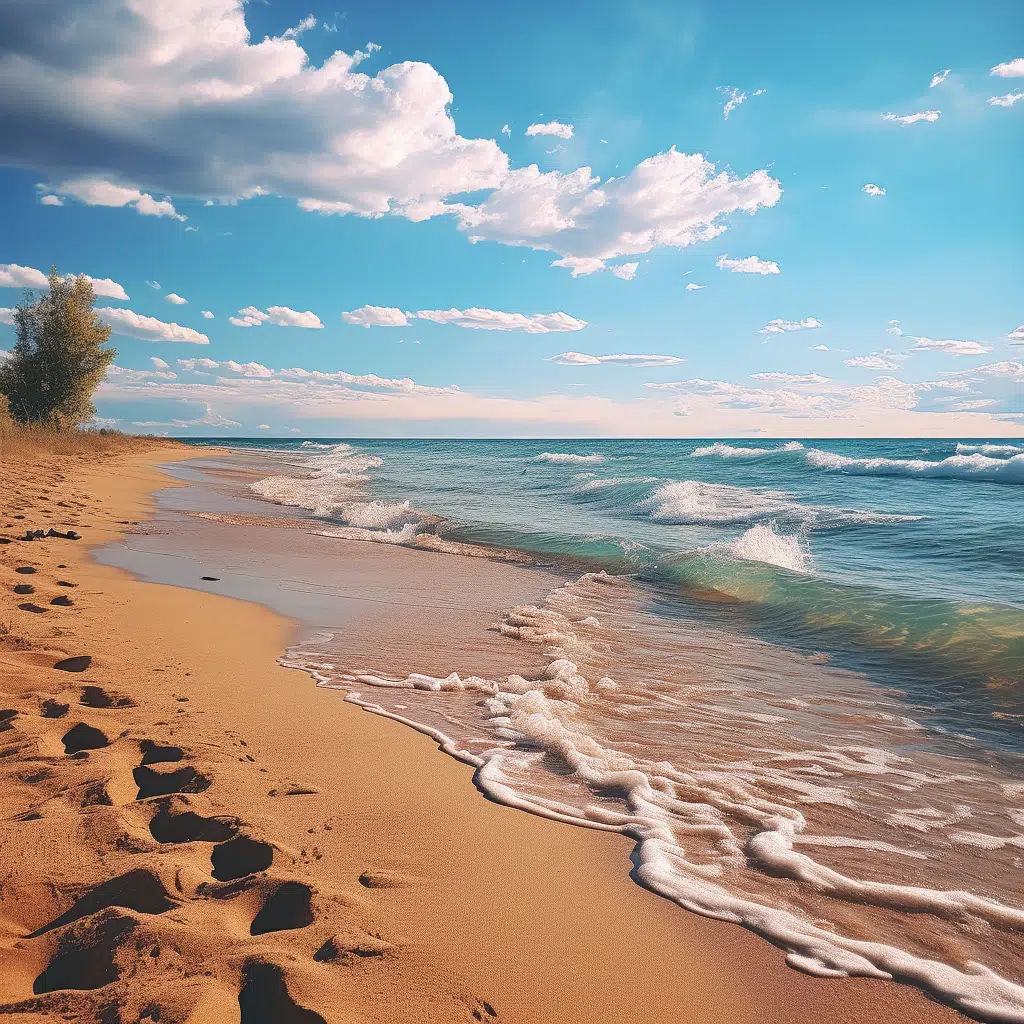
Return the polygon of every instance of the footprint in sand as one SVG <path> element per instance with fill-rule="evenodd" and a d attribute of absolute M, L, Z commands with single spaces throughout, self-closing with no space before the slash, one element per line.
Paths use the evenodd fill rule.
<path fill-rule="evenodd" d="M 283 970 L 277 965 L 258 960 L 251 960 L 245 964 L 242 974 L 242 986 L 238 998 L 242 1024 L 326 1024 L 325 1019 L 316 1012 L 300 1006 L 289 994 Z"/>
<path fill-rule="evenodd" d="M 99 686 L 91 685 L 83 687 L 80 699 L 80 704 L 94 709 L 115 709 L 135 707 L 135 702 L 125 695 L 111 691 L 107 691 Z"/>
<path fill-rule="evenodd" d="M 17 574 L 28 575 L 34 574 L 38 571 L 34 567 L 28 566 L 22 566 L 24 567 L 19 567 L 14 570 Z"/>
<path fill-rule="evenodd" d="M 44 613 L 48 610 L 45 608 L 30 602 L 25 602 L 18 605 L 20 610 L 33 613 Z"/>
<path fill-rule="evenodd" d="M 53 668 L 62 671 L 76 673 L 83 672 L 89 668 L 92 662 L 92 657 L 88 655 L 80 655 L 63 659 L 54 664 Z"/>
<path fill-rule="evenodd" d="M 70 598 L 65 595 L 60 595 L 51 599 L 50 604 L 55 606 L 71 607 L 74 603 Z"/>
<path fill-rule="evenodd" d="M 32 584 L 18 584 L 13 588 L 13 592 L 18 595 L 29 595 L 35 593 L 35 588 Z"/>
<path fill-rule="evenodd" d="M 215 846 L 211 854 L 212 876 L 219 881 L 231 881 L 268 869 L 273 862 L 274 848 L 269 844 L 241 835 Z"/>
<path fill-rule="evenodd" d="M 109 738 L 100 730 L 85 723 L 78 723 L 62 736 L 62 742 L 65 748 L 65 754 L 74 755 L 84 751 L 104 748 L 110 744 Z"/>

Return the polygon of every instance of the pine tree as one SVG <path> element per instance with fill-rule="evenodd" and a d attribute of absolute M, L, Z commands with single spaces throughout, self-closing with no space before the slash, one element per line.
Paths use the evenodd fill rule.
<path fill-rule="evenodd" d="M 8 359 L 0 364 L 0 393 L 7 396 L 10 417 L 21 422 L 46 424 L 58 429 L 70 429 L 88 420 L 96 412 L 91 399 L 116 353 L 113 349 L 104 348 L 112 330 L 100 321 L 94 310 L 95 295 L 91 283 L 85 276 L 61 277 L 53 267 L 49 276 L 49 291 L 34 299 L 30 292 L 14 312 L 17 339 Z"/>

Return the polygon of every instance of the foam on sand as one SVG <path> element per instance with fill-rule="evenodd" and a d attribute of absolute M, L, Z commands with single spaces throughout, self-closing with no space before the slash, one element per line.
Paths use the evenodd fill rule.
<path fill-rule="evenodd" d="M 797 655 L 700 626 L 692 638 L 640 612 L 644 600 L 629 581 L 592 572 L 552 592 L 543 605 L 514 607 L 497 627 L 502 635 L 541 649 L 548 660 L 543 671 L 490 677 L 343 669 L 338 663 L 341 644 L 327 662 L 313 644 L 290 652 L 285 663 L 311 672 L 321 685 L 345 689 L 353 702 L 431 735 L 448 753 L 476 767 L 476 784 L 493 800 L 562 822 L 628 835 L 636 841 L 636 877 L 641 883 L 692 912 L 745 926 L 783 949 L 791 967 L 815 976 L 893 979 L 917 986 L 979 1020 L 1024 1022 L 1024 988 L 1004 972 L 1021 967 L 1016 937 L 1024 930 L 1024 910 L 1015 904 L 1014 845 L 965 841 L 958 822 L 973 814 L 977 837 L 995 835 L 1007 783 L 997 766 L 928 751 L 919 723 L 910 728 L 898 696 L 875 690 L 859 677 L 811 664 Z M 919 805 L 933 810 L 931 831 L 917 832 L 887 821 L 886 810 Z M 756 556 L 789 539 L 757 526 L 736 543 Z M 858 717 L 858 745 L 840 742 L 849 715 Z M 963 858 L 1004 857 L 982 875 Z M 985 882 L 969 891 L 954 882 L 966 873 Z M 680 672 L 679 644 L 692 640 Z M 388 692 L 401 691 L 401 705 L 390 704 Z"/>

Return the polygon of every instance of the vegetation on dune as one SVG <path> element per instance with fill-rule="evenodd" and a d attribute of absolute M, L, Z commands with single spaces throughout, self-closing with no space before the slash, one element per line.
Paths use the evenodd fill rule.
<path fill-rule="evenodd" d="M 0 406 L 0 412 L 17 423 L 48 428 L 53 431 L 67 431 L 88 421 L 95 413 L 92 396 L 116 354 L 115 350 L 105 347 L 112 331 L 98 319 L 94 309 L 95 296 L 91 283 L 85 276 L 61 277 L 53 267 L 49 277 L 49 291 L 36 297 L 30 291 L 13 312 L 17 338 L 9 357 L 0 364 L 0 395 L 5 399 L 6 411 Z"/>

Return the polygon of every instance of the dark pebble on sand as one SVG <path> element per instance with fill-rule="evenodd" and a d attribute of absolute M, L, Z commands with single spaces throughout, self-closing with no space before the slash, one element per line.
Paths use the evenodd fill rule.
<path fill-rule="evenodd" d="M 26 566 L 15 568 L 16 573 L 25 575 L 34 574 L 38 571 L 34 567 Z"/>

